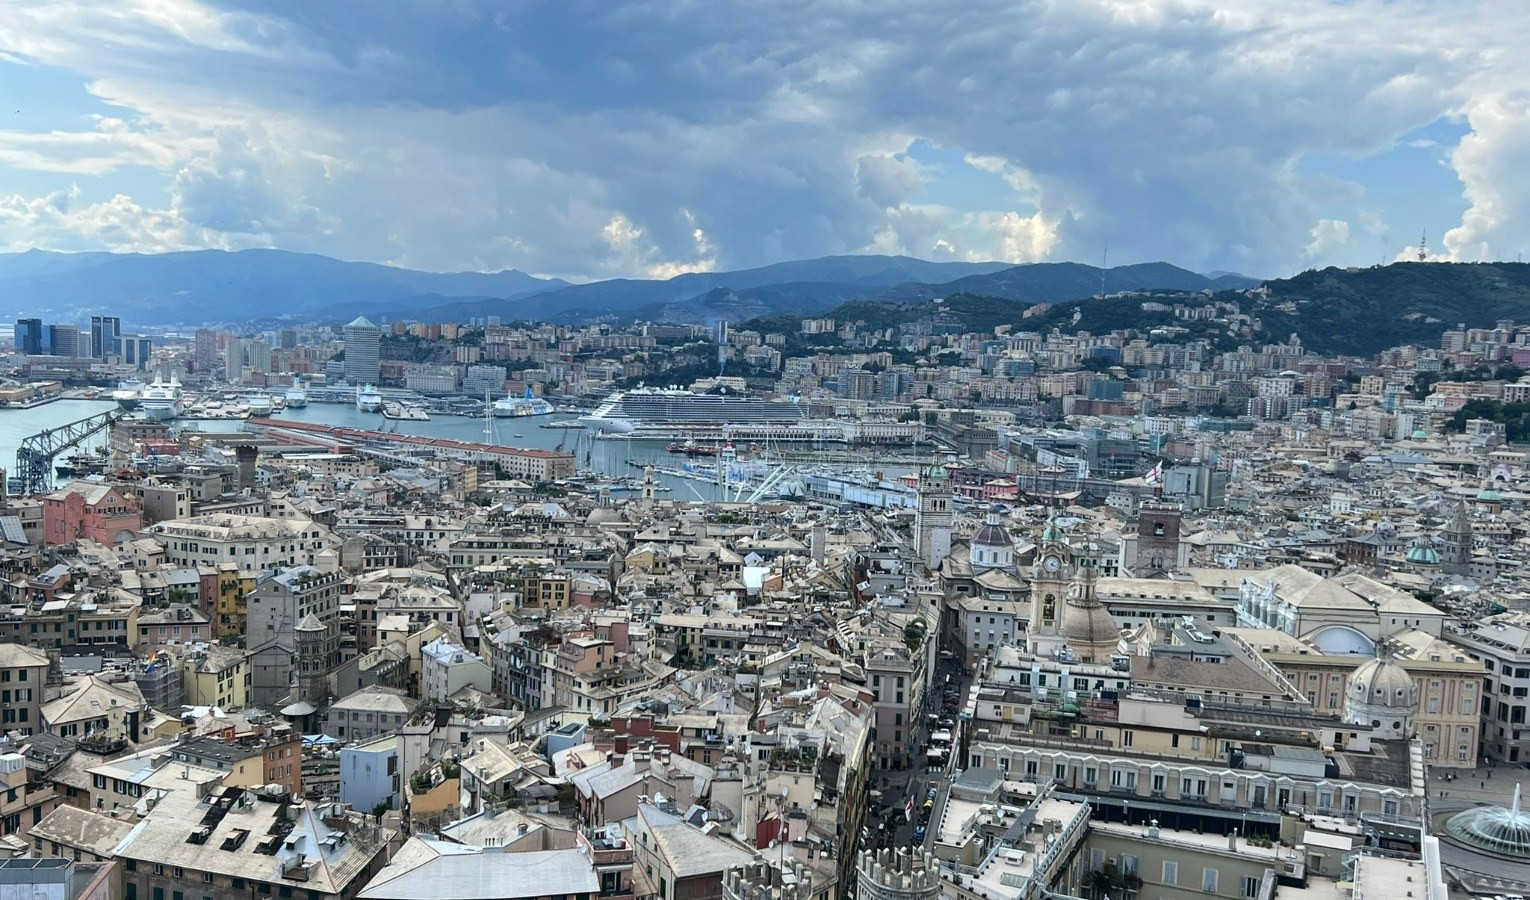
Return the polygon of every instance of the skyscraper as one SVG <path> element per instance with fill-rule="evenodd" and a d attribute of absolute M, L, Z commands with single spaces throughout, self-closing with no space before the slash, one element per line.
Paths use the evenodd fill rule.
<path fill-rule="evenodd" d="M 105 359 L 118 353 L 121 334 L 121 321 L 119 317 L 105 316 L 92 316 L 90 322 L 90 357 L 97 359 Z"/>
<path fill-rule="evenodd" d="M 246 352 L 248 363 L 252 373 L 268 373 L 273 371 L 271 347 L 262 340 L 257 339 L 249 342 L 246 346 Z"/>
<path fill-rule="evenodd" d="M 225 379 L 231 383 L 241 383 L 245 361 L 245 342 L 240 338 L 230 335 L 225 346 L 224 357 Z"/>
<path fill-rule="evenodd" d="M 379 327 L 363 316 L 359 316 L 344 327 L 344 376 L 346 381 L 353 384 L 374 384 L 378 381 L 380 368 L 379 357 L 381 332 Z"/>
<path fill-rule="evenodd" d="M 211 329 L 200 328 L 195 331 L 194 356 L 194 364 L 197 371 L 206 372 L 214 368 L 218 361 L 218 347 L 217 332 Z"/>
<path fill-rule="evenodd" d="M 80 346 L 80 331 L 77 325 L 65 325 L 55 324 L 48 326 L 51 349 L 53 355 L 64 357 L 78 357 Z"/>
<path fill-rule="evenodd" d="M 14 334 L 14 343 L 16 352 L 29 355 L 41 355 L 43 351 L 43 326 L 41 320 L 36 318 L 26 318 L 16 320 Z"/>

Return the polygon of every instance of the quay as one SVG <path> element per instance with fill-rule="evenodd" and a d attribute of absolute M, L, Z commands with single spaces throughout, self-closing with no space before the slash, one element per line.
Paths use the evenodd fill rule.
<path fill-rule="evenodd" d="M 250 431 L 276 443 L 297 444 L 326 448 L 336 452 L 366 453 L 369 448 L 403 445 L 412 451 L 408 456 L 423 458 L 445 458 L 468 462 L 487 462 L 496 464 L 513 476 L 549 481 L 573 477 L 577 473 L 574 454 L 560 451 L 513 447 L 435 437 L 412 435 L 277 419 L 264 419 L 258 422 L 252 421 L 246 426 Z"/>

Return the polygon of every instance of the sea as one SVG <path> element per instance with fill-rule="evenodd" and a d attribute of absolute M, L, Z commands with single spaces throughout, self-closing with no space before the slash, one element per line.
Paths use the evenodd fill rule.
<path fill-rule="evenodd" d="M 406 434 L 491 443 L 521 448 L 557 450 L 574 453 L 580 469 L 611 477 L 641 477 L 647 464 L 675 472 L 697 462 L 667 452 L 667 441 L 593 438 L 584 428 L 546 428 L 541 426 L 575 420 L 578 414 L 557 413 L 546 416 L 488 420 L 491 431 L 486 434 L 484 419 L 434 414 L 429 421 L 387 420 L 379 413 L 362 413 L 351 404 L 311 403 L 301 409 L 285 409 L 271 418 L 336 426 L 389 431 Z M 11 470 L 19 446 L 28 436 L 97 415 L 115 407 L 111 401 L 60 400 L 27 410 L 0 409 L 0 467 Z M 688 477 L 660 472 L 655 476 L 666 497 L 679 500 L 734 500 L 747 497 L 748 493 L 701 477 Z M 171 424 L 174 429 L 224 433 L 241 431 L 247 423 L 239 420 L 180 420 Z M 92 449 L 106 444 L 104 432 L 83 445 Z M 905 473 L 908 467 L 892 467 L 885 472 L 890 477 Z"/>

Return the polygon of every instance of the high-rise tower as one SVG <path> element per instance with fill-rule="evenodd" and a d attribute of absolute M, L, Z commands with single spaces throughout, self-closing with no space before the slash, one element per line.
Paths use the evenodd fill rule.
<path fill-rule="evenodd" d="M 344 350 L 345 354 L 343 372 L 346 381 L 354 385 L 375 384 L 379 379 L 381 329 L 364 316 L 359 316 L 344 327 Z"/>

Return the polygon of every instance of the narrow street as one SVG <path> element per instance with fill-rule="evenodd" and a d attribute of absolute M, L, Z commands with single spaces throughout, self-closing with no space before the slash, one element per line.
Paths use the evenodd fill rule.
<path fill-rule="evenodd" d="M 927 752 L 930 747 L 930 735 L 936 731 L 949 731 L 953 738 L 952 753 L 960 752 L 959 714 L 971 680 L 956 659 L 939 658 L 925 702 L 925 711 L 919 718 L 915 739 L 913 768 L 876 770 L 872 774 L 872 790 L 881 792 L 874 799 L 871 813 L 866 820 L 870 839 L 879 847 L 905 847 L 915 844 L 919 829 L 927 825 L 930 811 L 925 807 L 931 786 L 941 790 L 949 783 L 950 757 L 945 765 L 929 766 Z M 911 800 L 913 812 L 912 820 L 905 817 L 905 810 Z"/>

